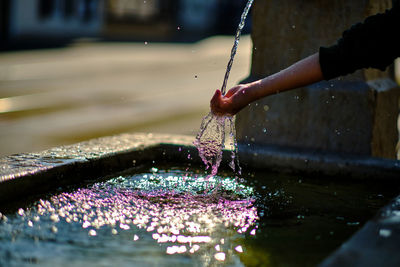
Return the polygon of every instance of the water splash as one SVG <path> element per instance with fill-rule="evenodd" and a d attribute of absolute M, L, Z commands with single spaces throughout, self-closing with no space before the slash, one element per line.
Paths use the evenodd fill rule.
<path fill-rule="evenodd" d="M 211 168 L 211 174 L 216 175 L 221 162 L 225 145 L 228 144 L 232 152 L 231 155 L 231 161 L 229 164 L 233 171 L 237 171 L 240 175 L 241 170 L 238 159 L 237 152 L 237 145 L 235 133 L 235 118 L 231 116 L 216 116 L 211 112 L 203 118 L 199 132 L 196 137 L 194 144 L 197 148 L 199 152 L 199 155 L 206 166 L 206 169 Z"/>
<path fill-rule="evenodd" d="M 222 159 L 223 149 L 225 148 L 226 136 L 226 131 L 229 131 L 228 140 L 232 150 L 231 159 L 229 166 L 240 175 L 241 173 L 241 169 L 239 164 L 235 125 L 234 121 L 236 120 L 231 116 L 216 116 L 211 112 L 203 118 L 199 132 L 194 143 L 198 150 L 201 158 L 205 164 L 207 169 L 211 167 L 212 175 L 216 175 Z M 253 2 L 253 0 L 249 0 L 246 5 L 242 14 L 240 22 L 235 35 L 234 44 L 232 48 L 221 91 L 224 96 L 227 83 L 239 42 L 242 31 L 244 27 L 246 18 Z"/>
<path fill-rule="evenodd" d="M 195 139 L 194 144 L 198 148 L 199 155 L 206 166 L 206 169 L 212 167 L 212 175 L 216 175 L 219 166 L 222 159 L 222 151 L 224 147 L 225 137 L 225 132 L 224 127 L 225 119 L 221 117 L 214 116 L 211 112 L 203 118 L 200 128 L 200 130 Z"/>

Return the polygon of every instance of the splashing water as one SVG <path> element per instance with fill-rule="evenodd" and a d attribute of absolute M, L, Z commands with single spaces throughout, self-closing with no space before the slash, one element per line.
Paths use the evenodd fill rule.
<path fill-rule="evenodd" d="M 237 145 L 235 133 L 235 118 L 230 116 L 217 116 L 210 112 L 208 115 L 203 118 L 199 132 L 194 143 L 198 150 L 200 156 L 207 168 L 211 168 L 212 175 L 216 175 L 220 164 L 222 160 L 223 150 L 227 140 L 232 151 L 231 156 L 231 161 L 229 164 L 233 171 L 237 170 L 238 174 L 240 174 L 241 170 L 238 159 L 237 152 Z M 225 134 L 229 132 L 228 136 Z"/>
<path fill-rule="evenodd" d="M 234 171 L 237 170 L 238 174 L 241 174 L 241 170 L 237 154 L 237 146 L 235 125 L 234 121 L 234 117 L 228 116 L 216 116 L 211 112 L 203 118 L 199 132 L 194 143 L 198 150 L 201 158 L 205 164 L 207 169 L 211 166 L 212 175 L 216 175 L 220 164 L 222 160 L 222 152 L 225 147 L 226 135 L 227 130 L 229 133 L 228 139 L 232 148 L 231 161 L 229 165 Z M 225 95 L 225 91 L 230 72 L 240 39 L 242 29 L 244 28 L 245 20 L 253 2 L 253 0 L 249 0 L 246 5 L 242 14 L 240 22 L 235 35 L 234 44 L 231 51 L 231 55 L 228 63 L 221 91 L 223 95 Z"/>

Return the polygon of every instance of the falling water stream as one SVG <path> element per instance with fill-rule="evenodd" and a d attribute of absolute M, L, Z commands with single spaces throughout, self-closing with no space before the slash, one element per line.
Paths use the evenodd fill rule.
<path fill-rule="evenodd" d="M 253 0 L 249 0 L 247 3 L 241 16 L 241 19 L 237 29 L 234 41 L 234 44 L 231 51 L 231 55 L 229 60 L 224 78 L 223 84 L 221 90 L 221 91 L 224 96 L 226 87 L 230 72 L 237 49 L 242 31 L 244 27 L 246 18 L 253 2 Z"/>
<path fill-rule="evenodd" d="M 197 135 L 194 143 L 198 150 L 201 158 L 205 164 L 207 169 L 211 167 L 211 171 L 212 175 L 216 175 L 220 164 L 222 160 L 222 152 L 225 147 L 226 139 L 226 132 L 229 132 L 228 139 L 229 144 L 232 150 L 230 167 L 239 174 L 241 174 L 241 170 L 237 154 L 237 146 L 235 124 L 235 120 L 233 116 L 217 116 L 211 112 L 203 118 L 200 129 Z M 221 90 L 222 94 L 225 95 L 226 86 L 239 42 L 242 30 L 244 27 L 246 18 L 253 2 L 253 0 L 249 0 L 247 3 L 241 16 L 241 20 L 237 29 L 234 41 Z"/>

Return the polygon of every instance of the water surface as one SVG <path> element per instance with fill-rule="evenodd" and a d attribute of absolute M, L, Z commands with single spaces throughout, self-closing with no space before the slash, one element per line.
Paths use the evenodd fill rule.
<path fill-rule="evenodd" d="M 247 173 L 245 180 L 233 178 L 230 173 L 223 173 L 219 176 L 208 177 L 203 170 L 179 168 L 168 166 L 150 167 L 142 173 L 125 173 L 104 181 L 53 194 L 28 205 L 22 205 L 14 211 L 3 214 L 0 223 L 0 266 L 25 266 L 35 264 L 42 266 L 132 266 L 220 266 L 305 266 L 317 264 L 350 236 L 397 192 L 397 188 L 376 184 L 372 185 L 328 180 L 323 177 L 319 179 L 270 173 Z"/>

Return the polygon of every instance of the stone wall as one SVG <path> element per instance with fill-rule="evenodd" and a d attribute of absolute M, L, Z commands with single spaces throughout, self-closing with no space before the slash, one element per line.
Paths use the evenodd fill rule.
<path fill-rule="evenodd" d="M 393 68 L 389 67 L 385 72 L 371 69 L 357 71 L 353 74 L 329 81 L 325 81 L 306 87 L 268 97 L 252 104 L 237 115 L 237 134 L 239 143 L 250 143 L 288 147 L 316 151 L 394 158 L 396 157 L 396 143 L 398 139 L 397 121 L 400 90 L 393 77 Z M 318 51 L 320 46 L 330 46 L 340 38 L 343 31 L 355 23 L 362 21 L 368 16 L 383 11 L 391 6 L 391 0 L 359 0 L 355 1 L 337 0 L 289 0 L 285 1 L 269 0 L 267 1 L 255 1 L 253 8 L 253 53 L 251 73 L 248 80 L 254 80 L 275 73 L 301 59 Z"/>

